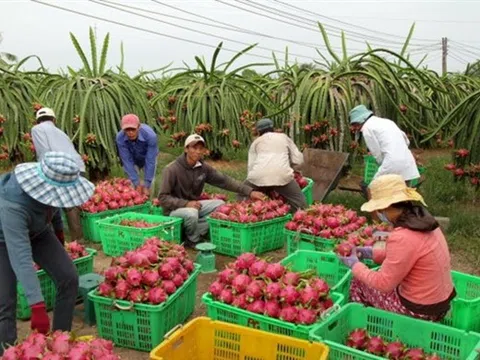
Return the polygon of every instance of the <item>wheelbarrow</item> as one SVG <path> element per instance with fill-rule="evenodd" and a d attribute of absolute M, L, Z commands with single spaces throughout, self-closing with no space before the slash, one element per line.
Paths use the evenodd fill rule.
<path fill-rule="evenodd" d="M 330 192 L 336 188 L 348 165 L 349 153 L 330 151 L 318 149 L 313 149 L 307 148 L 303 151 L 304 159 L 304 163 L 301 168 L 302 174 L 314 181 L 313 190 L 313 199 L 320 202 L 324 200 Z"/>

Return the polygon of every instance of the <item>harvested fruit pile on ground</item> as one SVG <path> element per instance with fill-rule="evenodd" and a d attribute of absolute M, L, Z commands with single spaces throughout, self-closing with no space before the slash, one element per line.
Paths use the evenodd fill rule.
<path fill-rule="evenodd" d="M 345 239 L 349 234 L 357 231 L 366 224 L 367 220 L 365 216 L 358 216 L 356 211 L 347 209 L 342 205 L 320 204 L 315 204 L 304 210 L 300 210 L 295 213 L 292 220 L 285 225 L 286 230 L 296 231 L 328 239 L 332 238 L 337 239 Z"/>
<path fill-rule="evenodd" d="M 379 336 L 373 336 L 369 335 L 366 329 L 356 329 L 351 332 L 347 338 L 346 345 L 353 348 L 364 351 L 382 357 L 393 360 L 442 360 L 437 354 L 426 354 L 422 348 L 409 348 L 401 342 L 397 340 L 389 343 L 385 341 Z"/>
<path fill-rule="evenodd" d="M 118 360 L 121 358 L 113 352 L 113 342 L 102 339 L 94 339 L 90 341 L 77 341 L 69 333 L 57 331 L 48 336 L 38 333 L 32 333 L 21 343 L 13 347 L 7 348 L 1 360 L 21 360 L 25 359 L 60 360 L 83 360 L 87 359 L 92 360 Z"/>
<path fill-rule="evenodd" d="M 262 221 L 270 220 L 287 215 L 291 207 L 280 200 L 267 200 L 263 201 L 259 200 L 255 201 L 247 200 L 245 201 L 225 204 L 220 206 L 211 215 L 212 218 L 234 222 L 243 223 L 252 223 Z"/>
<path fill-rule="evenodd" d="M 194 270 L 194 264 L 189 258 L 183 246 L 163 241 L 155 237 L 146 239 L 143 246 L 133 251 L 128 251 L 122 256 L 113 259 L 110 267 L 104 271 L 105 281 L 98 286 L 98 294 L 105 297 L 131 301 L 137 303 L 159 304 L 165 302 L 169 295 L 173 294 L 189 277 Z"/>
<path fill-rule="evenodd" d="M 238 257 L 236 261 L 227 265 L 227 268 L 219 273 L 216 281 L 210 285 L 209 291 L 214 299 L 251 312 L 268 316 L 292 323 L 309 325 L 316 322 L 321 313 L 332 306 L 333 302 L 329 296 L 329 286 L 324 280 L 313 275 L 311 271 L 301 273 L 290 271 L 279 263 L 270 263 L 250 253 L 245 253 Z"/>
<path fill-rule="evenodd" d="M 81 210 L 91 213 L 95 213 L 143 204 L 148 200 L 148 196 L 140 193 L 133 188 L 129 179 L 115 178 L 110 180 L 100 182 L 96 186 L 94 194 L 91 199 L 81 206 Z"/>
<path fill-rule="evenodd" d="M 141 220 L 132 220 L 124 219 L 120 221 L 119 225 L 131 227 L 140 228 L 149 228 L 161 225 L 161 223 L 151 223 Z"/>
<path fill-rule="evenodd" d="M 69 255 L 72 260 L 73 260 L 87 256 L 88 254 L 85 247 L 77 242 L 78 241 L 73 241 L 65 244 L 65 249 Z M 36 270 L 40 270 L 41 268 L 38 264 L 34 264 Z"/>

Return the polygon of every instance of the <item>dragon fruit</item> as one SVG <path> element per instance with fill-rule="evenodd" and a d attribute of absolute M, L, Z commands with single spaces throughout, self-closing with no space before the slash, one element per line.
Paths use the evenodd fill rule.
<path fill-rule="evenodd" d="M 225 286 L 221 283 L 218 281 L 214 281 L 209 287 L 209 291 L 212 295 L 214 298 L 218 298 L 220 295 Z"/>
<path fill-rule="evenodd" d="M 277 263 L 271 263 L 273 264 L 268 264 L 265 271 L 265 276 L 270 279 L 270 280 L 275 281 L 282 277 L 285 271 L 285 269 L 281 264 Z"/>
<path fill-rule="evenodd" d="M 425 358 L 425 354 L 423 349 L 419 348 L 412 348 L 405 351 L 404 356 L 402 360 L 424 360 Z"/>
<path fill-rule="evenodd" d="M 311 309 L 302 308 L 298 310 L 296 321 L 298 324 L 310 325 L 316 322 L 317 315 L 315 311 Z"/>
<path fill-rule="evenodd" d="M 240 272 L 240 271 L 247 270 L 250 268 L 257 259 L 257 257 L 252 253 L 244 253 L 238 257 L 234 264 L 235 269 Z"/>
<path fill-rule="evenodd" d="M 266 315 L 273 318 L 277 318 L 279 317 L 281 308 L 280 307 L 277 301 L 273 300 L 268 300 L 265 304 L 265 315 Z"/>
<path fill-rule="evenodd" d="M 250 277 L 244 274 L 239 274 L 233 279 L 232 284 L 232 288 L 234 289 L 235 293 L 239 294 L 245 292 L 247 288 L 251 281 Z"/>
<path fill-rule="evenodd" d="M 298 310 L 294 307 L 288 305 L 281 309 L 279 317 L 282 321 L 283 320 L 287 322 L 295 322 L 297 318 L 298 312 Z"/>
<path fill-rule="evenodd" d="M 268 264 L 266 261 L 262 260 L 257 260 L 250 266 L 249 271 L 248 269 L 250 275 L 255 277 L 257 276 L 264 275 L 262 274 L 266 271 Z"/>
<path fill-rule="evenodd" d="M 401 360 L 406 349 L 404 345 L 404 344 L 399 341 L 395 341 L 388 344 L 385 348 L 385 355 L 388 359 L 393 360 Z"/>
<path fill-rule="evenodd" d="M 364 329 L 359 328 L 354 330 L 348 335 L 347 342 L 347 346 L 357 349 L 362 350 L 366 348 L 367 342 L 369 338 L 367 331 Z"/>
<path fill-rule="evenodd" d="M 259 314 L 263 314 L 265 311 L 265 302 L 262 300 L 256 300 L 247 306 L 247 311 L 251 311 L 251 312 Z"/>
<path fill-rule="evenodd" d="M 166 301 L 168 296 L 162 287 L 155 287 L 150 289 L 146 295 L 146 299 L 147 298 L 149 303 L 154 304 L 154 305 L 162 303 Z"/>
<path fill-rule="evenodd" d="M 381 337 L 379 336 L 374 336 L 369 338 L 364 349 L 368 352 L 372 354 L 380 356 L 384 354 L 385 350 L 385 343 Z"/>
<path fill-rule="evenodd" d="M 284 284 L 289 285 L 297 286 L 300 280 L 300 276 L 298 273 L 292 272 L 288 272 L 282 277 Z"/>

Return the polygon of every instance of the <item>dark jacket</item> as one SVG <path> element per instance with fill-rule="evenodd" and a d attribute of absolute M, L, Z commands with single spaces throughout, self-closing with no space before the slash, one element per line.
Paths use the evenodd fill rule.
<path fill-rule="evenodd" d="M 179 208 L 185 207 L 188 202 L 198 200 L 204 188 L 205 183 L 230 191 L 248 196 L 253 189 L 217 171 L 212 167 L 203 161 L 198 162 L 195 166 L 191 166 L 187 163 L 185 153 L 165 167 L 163 171 L 161 191 L 158 198 L 163 209 L 166 214 Z"/>
<path fill-rule="evenodd" d="M 18 280 L 25 290 L 25 294 L 30 305 L 43 301 L 40 285 L 33 263 L 31 244 L 38 236 L 46 231 L 52 231 L 52 225 L 51 223 L 53 214 L 56 209 L 43 204 L 35 200 L 22 190 L 13 172 L 0 176 L 0 243 L 5 242 L 7 249 L 11 266 Z M 57 232 L 61 228 L 61 224 L 55 224 L 54 227 Z"/>

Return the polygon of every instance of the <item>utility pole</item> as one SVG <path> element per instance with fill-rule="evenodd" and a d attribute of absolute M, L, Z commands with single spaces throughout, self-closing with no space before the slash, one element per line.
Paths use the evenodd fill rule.
<path fill-rule="evenodd" d="M 448 39 L 445 37 L 443 37 L 442 40 L 442 73 L 444 76 L 447 72 L 447 64 L 448 46 Z"/>

